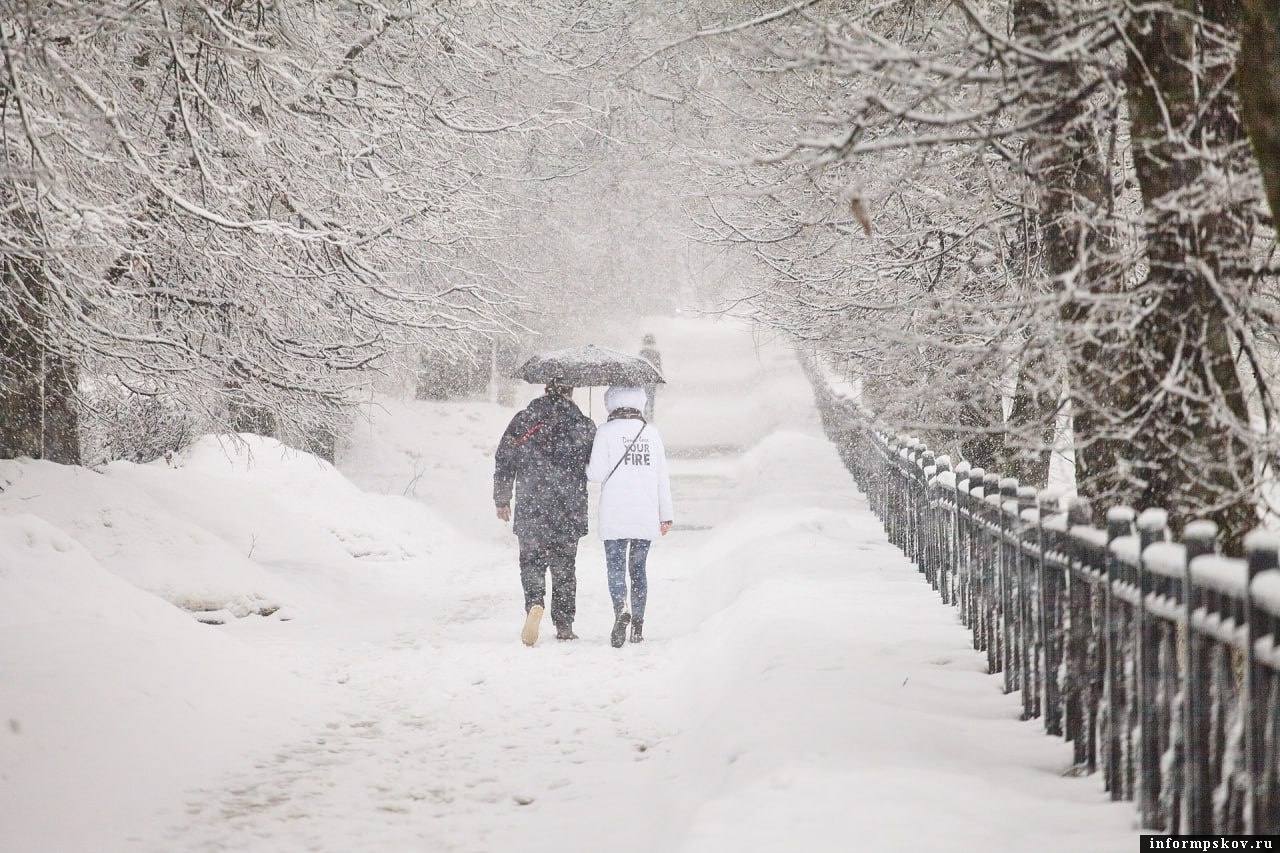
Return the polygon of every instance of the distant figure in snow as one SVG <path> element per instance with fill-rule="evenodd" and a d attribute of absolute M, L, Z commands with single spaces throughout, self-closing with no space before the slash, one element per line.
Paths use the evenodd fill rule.
<path fill-rule="evenodd" d="M 642 342 L 643 347 L 640 352 L 640 356 L 648 361 L 661 373 L 662 369 L 662 360 L 660 352 L 656 347 L 656 337 L 650 333 L 644 336 Z M 644 386 L 647 401 L 644 411 L 646 421 L 654 421 L 655 404 L 657 385 L 653 384 Z"/>
<path fill-rule="evenodd" d="M 572 401 L 572 387 L 555 383 L 545 385 L 545 394 L 531 401 L 508 425 L 495 452 L 494 501 L 498 518 L 506 522 L 512 519 L 511 504 L 514 486 L 516 503 L 513 530 L 519 540 L 519 559 L 526 614 L 521 638 L 529 646 L 537 642 L 545 604 L 546 576 L 549 570 L 552 582 L 551 614 L 558 640 L 578 639 L 572 628 L 576 610 L 576 557 L 579 540 L 588 531 L 588 505 L 585 469 L 591 453 L 596 426 Z"/>
<path fill-rule="evenodd" d="M 674 518 L 668 470 L 663 441 L 657 429 L 642 416 L 647 396 L 642 388 L 611 387 L 604 396 L 609 419 L 597 429 L 587 470 L 589 480 L 601 483 L 599 534 L 604 541 L 608 581 L 615 617 L 610 643 L 616 648 L 623 646 L 629 622 L 632 643 L 642 642 L 647 590 L 646 563 L 651 541 L 670 532 Z M 627 580 L 630 574 L 630 612 L 627 611 Z"/>

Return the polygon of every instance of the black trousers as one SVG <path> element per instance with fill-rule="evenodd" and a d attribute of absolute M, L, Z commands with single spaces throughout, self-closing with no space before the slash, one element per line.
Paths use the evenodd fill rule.
<path fill-rule="evenodd" d="M 521 577 L 525 598 L 526 613 L 534 604 L 544 605 L 546 592 L 546 574 L 550 573 L 552 586 L 551 615 L 553 623 L 557 628 L 571 627 L 576 613 L 576 556 L 578 545 L 578 539 L 545 541 L 522 537 L 519 541 L 519 554 Z"/>

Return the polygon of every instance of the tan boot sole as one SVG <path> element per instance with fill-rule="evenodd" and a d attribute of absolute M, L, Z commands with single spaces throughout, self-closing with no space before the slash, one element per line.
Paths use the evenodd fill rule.
<path fill-rule="evenodd" d="M 531 646 L 535 645 L 539 637 L 540 623 L 544 613 L 544 607 L 541 605 L 535 605 L 528 611 L 521 635 L 521 640 L 527 646 Z"/>

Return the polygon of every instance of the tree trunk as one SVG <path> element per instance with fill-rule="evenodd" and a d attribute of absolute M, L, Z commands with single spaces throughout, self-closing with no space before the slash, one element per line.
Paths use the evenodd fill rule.
<path fill-rule="evenodd" d="M 1201 515 L 1217 522 L 1229 547 L 1237 546 L 1244 533 L 1257 522 L 1252 500 L 1253 462 L 1249 446 L 1239 437 L 1248 427 L 1248 414 L 1231 347 L 1229 319 L 1218 274 L 1218 259 L 1240 249 L 1230 244 L 1237 233 L 1226 212 L 1212 207 L 1212 195 L 1199 186 L 1205 159 L 1224 161 L 1234 122 L 1230 97 L 1201 101 L 1196 71 L 1208 68 L 1195 40 L 1195 6 L 1190 0 L 1178 0 L 1165 10 L 1151 10 L 1135 15 L 1126 32 L 1134 48 L 1128 59 L 1127 82 L 1134 164 L 1146 212 L 1149 271 L 1142 288 L 1144 314 L 1130 354 L 1141 370 L 1142 393 L 1132 414 L 1134 466 L 1143 505 L 1167 507 L 1182 521 Z M 1213 22 L 1230 29 L 1233 0 L 1204 11 L 1227 18 Z"/>
<path fill-rule="evenodd" d="M 47 290 L 40 262 L 14 253 L 5 253 L 3 261 L 3 297 L 0 301 L 0 458 L 32 457 L 67 464 L 80 464 L 80 451 L 75 395 L 78 373 L 74 364 L 48 348 Z"/>
<path fill-rule="evenodd" d="M 1088 294 L 1116 293 L 1122 286 L 1122 278 L 1107 257 L 1116 240 L 1110 211 L 1111 195 L 1105 160 L 1097 142 L 1087 100 L 1077 95 L 1087 87 L 1081 65 L 1064 63 L 1046 69 L 1027 111 L 1048 116 L 1028 138 L 1024 164 L 1036 194 L 1043 271 L 1055 288 Z M 1064 302 L 1058 316 L 1066 355 L 1066 383 L 1072 417 L 1078 493 L 1089 498 L 1100 514 L 1109 504 L 1126 500 L 1123 425 L 1129 382 L 1114 372 L 1117 331 L 1106 311 L 1086 298 Z M 1013 28 L 1018 38 L 1047 53 L 1056 50 L 1062 32 L 1070 32 L 1068 16 L 1060 0 L 1015 0 L 1012 6 Z M 1040 383 L 1022 404 L 1016 397 L 1010 425 L 1030 424 L 1030 418 L 1057 419 L 1061 377 L 1056 371 L 1023 368 L 1020 387 Z M 1055 423 L 1048 419 L 1037 427 L 1051 441 Z M 1029 463 L 1023 465 L 1020 478 L 1040 469 Z M 1047 476 L 1048 452 L 1041 463 Z"/>
<path fill-rule="evenodd" d="M 1280 223 L 1280 4 L 1273 0 L 1243 0 L 1242 41 L 1237 74 L 1237 85 L 1241 100 L 1243 116 L 1263 177 L 1268 198 L 1274 219 Z"/>

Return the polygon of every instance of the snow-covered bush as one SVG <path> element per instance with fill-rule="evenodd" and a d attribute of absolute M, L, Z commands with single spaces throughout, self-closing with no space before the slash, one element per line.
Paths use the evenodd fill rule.
<path fill-rule="evenodd" d="M 116 380 L 92 382 L 82 390 L 82 412 L 79 423 L 83 458 L 86 464 L 97 465 L 116 460 L 124 460 L 142 463 L 169 456 L 184 449 L 202 432 L 200 420 L 196 415 L 177 406 L 168 396 L 135 393 Z"/>

